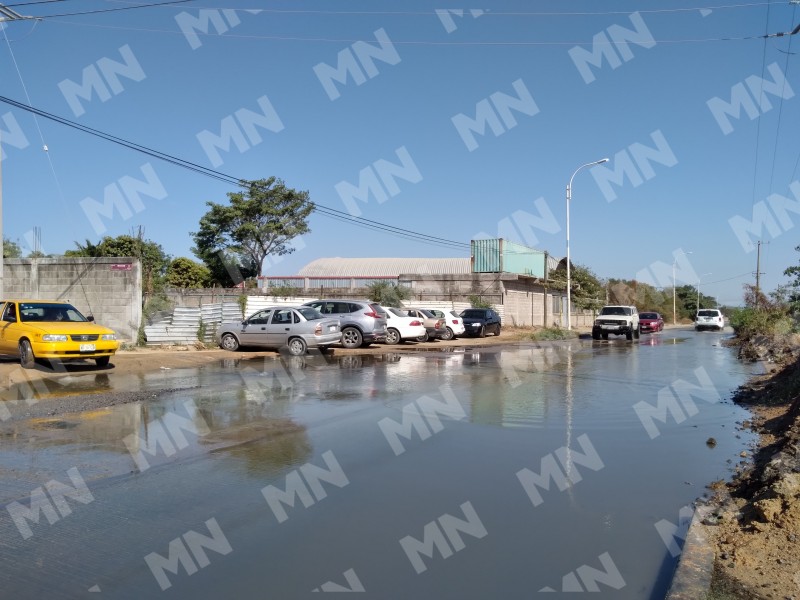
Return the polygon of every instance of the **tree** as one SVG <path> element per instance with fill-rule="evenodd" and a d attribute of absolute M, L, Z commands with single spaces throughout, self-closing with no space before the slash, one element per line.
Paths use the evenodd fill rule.
<path fill-rule="evenodd" d="M 282 180 L 273 177 L 254 181 L 242 181 L 243 192 L 228 193 L 229 205 L 206 202 L 210 209 L 200 220 L 199 231 L 192 233 L 196 246 L 192 250 L 195 255 L 205 262 L 215 279 L 219 277 L 232 279 L 230 271 L 242 267 L 246 270 L 254 268 L 256 274 L 261 274 L 266 256 L 289 254 L 295 250 L 289 245 L 293 239 L 310 231 L 307 220 L 314 208 L 307 191 L 298 191 L 286 187 Z"/>
<path fill-rule="evenodd" d="M 377 281 L 367 286 L 367 295 L 370 300 L 389 307 L 397 307 L 401 306 L 402 302 L 410 297 L 411 291 L 409 288 L 385 281 Z"/>
<path fill-rule="evenodd" d="M 192 288 L 202 288 L 210 286 L 211 274 L 207 267 L 185 257 L 180 257 L 173 260 L 168 266 L 165 279 L 168 286 L 185 289 Z"/>
<path fill-rule="evenodd" d="M 4 238 L 3 241 L 3 258 L 20 258 L 22 255 L 22 249 L 18 244 L 11 240 Z"/>
<path fill-rule="evenodd" d="M 137 236 L 123 235 L 113 238 L 107 235 L 96 245 L 87 240 L 85 245 L 75 242 L 77 249 L 65 251 L 65 256 L 106 257 L 132 257 L 137 258 L 141 261 L 142 269 L 143 291 L 146 295 L 162 288 L 167 269 L 170 263 L 170 258 L 159 244 L 143 238 L 141 230 Z"/>
<path fill-rule="evenodd" d="M 605 304 L 605 292 L 602 284 L 595 274 L 587 267 L 580 265 L 571 265 L 570 273 L 571 300 L 575 307 L 580 309 L 597 310 Z M 566 264 L 565 259 L 556 270 L 550 272 L 550 280 L 557 285 L 553 287 L 561 287 L 566 290 Z"/>

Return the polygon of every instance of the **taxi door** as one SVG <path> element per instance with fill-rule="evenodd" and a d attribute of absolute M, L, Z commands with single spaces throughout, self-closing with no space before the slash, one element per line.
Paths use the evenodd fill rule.
<path fill-rule="evenodd" d="M 17 320 L 17 311 L 16 303 L 12 302 L 3 302 L 0 311 L 0 353 L 13 355 L 17 353 L 17 347 L 20 335 Z"/>

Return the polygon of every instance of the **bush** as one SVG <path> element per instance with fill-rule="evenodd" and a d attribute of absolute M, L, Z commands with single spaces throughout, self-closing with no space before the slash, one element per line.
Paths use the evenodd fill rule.
<path fill-rule="evenodd" d="M 545 327 L 547 328 L 540 329 L 531 334 L 530 338 L 535 341 L 540 341 L 563 340 L 578 338 L 578 334 L 575 331 L 563 329 L 559 327 Z"/>
<path fill-rule="evenodd" d="M 478 295 L 469 295 L 468 298 L 470 302 L 472 308 L 484 308 L 493 309 L 494 307 L 492 304 L 482 299 L 482 297 Z"/>
<path fill-rule="evenodd" d="M 369 300 L 376 302 L 384 306 L 402 306 L 403 301 L 409 298 L 411 294 L 411 289 L 386 281 L 378 281 L 367 286 L 367 296 Z"/>
<path fill-rule="evenodd" d="M 286 285 L 279 285 L 281 286 L 270 287 L 268 290 L 268 294 L 274 298 L 281 298 L 285 299 L 291 297 L 297 297 L 300 292 L 300 288 L 294 286 Z"/>

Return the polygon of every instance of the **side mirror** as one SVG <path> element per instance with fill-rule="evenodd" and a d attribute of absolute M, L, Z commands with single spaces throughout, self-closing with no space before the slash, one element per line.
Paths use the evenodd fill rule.
<path fill-rule="evenodd" d="M 88 314 L 87 319 L 89 322 L 94 322 L 95 319 L 93 315 L 89 315 Z"/>

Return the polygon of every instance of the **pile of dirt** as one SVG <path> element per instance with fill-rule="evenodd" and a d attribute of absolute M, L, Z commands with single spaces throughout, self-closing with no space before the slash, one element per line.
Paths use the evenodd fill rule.
<path fill-rule="evenodd" d="M 753 421 L 743 423 L 759 434 L 759 446 L 753 457 L 753 462 L 729 483 L 713 484 L 715 512 L 708 520 L 716 555 L 711 599 L 800 599 L 800 347 L 796 344 L 777 349 L 775 356 L 782 356 L 770 374 L 753 379 L 736 393 L 735 401 L 750 408 L 754 416 Z"/>

